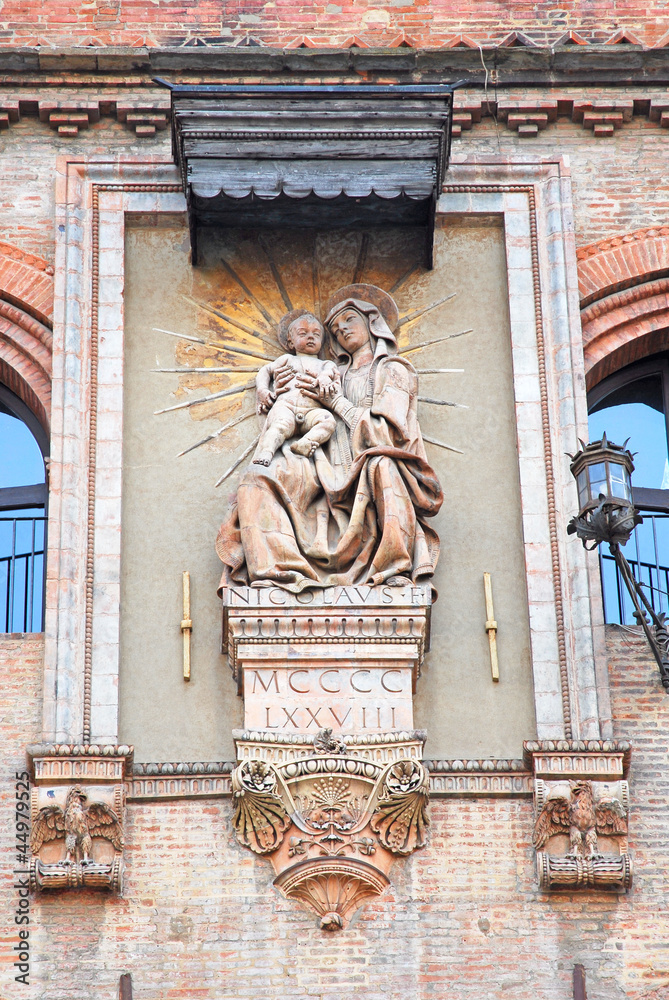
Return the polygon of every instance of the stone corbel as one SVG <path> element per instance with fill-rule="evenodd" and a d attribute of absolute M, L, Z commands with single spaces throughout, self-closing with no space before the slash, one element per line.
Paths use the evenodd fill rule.
<path fill-rule="evenodd" d="M 39 101 L 39 116 L 41 121 L 49 124 L 51 128 L 56 129 L 60 137 L 76 137 L 81 129 L 87 129 L 89 125 L 100 120 L 100 108 L 99 101 Z"/>
<path fill-rule="evenodd" d="M 572 115 L 572 120 L 582 125 L 584 129 L 591 129 L 595 137 L 611 137 L 615 131 L 622 128 L 624 123 L 629 123 L 632 119 L 634 106 L 632 100 L 618 100 L 613 102 L 597 101 L 574 101 Z"/>
<path fill-rule="evenodd" d="M 429 775 L 419 758 L 423 743 L 407 734 L 346 741 L 323 729 L 315 739 L 294 737 L 289 745 L 260 746 L 252 733 L 237 739 L 238 756 L 242 761 L 232 774 L 234 826 L 239 843 L 270 859 L 276 873 L 274 884 L 285 897 L 307 903 L 319 916 L 321 930 L 340 930 L 363 903 L 380 895 L 389 884 L 388 872 L 395 858 L 407 855 L 426 843 Z"/>
<path fill-rule="evenodd" d="M 532 102 L 514 101 L 499 101 L 498 106 L 498 119 L 505 122 L 508 128 L 517 132 L 520 137 L 535 137 L 550 124 L 555 122 L 557 118 L 557 100 L 536 100 Z"/>
<path fill-rule="evenodd" d="M 19 105 L 18 101 L 7 101 L 3 100 L 0 104 L 0 130 L 8 129 L 10 124 L 19 120 Z"/>
<path fill-rule="evenodd" d="M 133 748 L 126 746 L 98 745 L 42 745 L 27 748 L 27 761 L 32 783 L 31 796 L 30 884 L 33 891 L 85 888 L 94 888 L 121 892 L 122 885 L 125 778 L 132 773 Z"/>
<path fill-rule="evenodd" d="M 125 124 L 127 128 L 133 130 L 138 138 L 149 138 L 154 136 L 157 132 L 167 129 L 170 111 L 168 105 L 163 105 L 156 102 L 152 105 L 136 102 L 135 103 L 117 104 L 117 120 Z"/>
<path fill-rule="evenodd" d="M 524 743 L 525 759 L 534 776 L 535 820 L 533 842 L 536 850 L 539 885 L 542 890 L 609 889 L 625 892 L 632 885 L 633 869 L 627 841 L 629 805 L 629 787 L 627 779 L 631 749 L 627 742 L 601 741 L 542 741 Z"/>

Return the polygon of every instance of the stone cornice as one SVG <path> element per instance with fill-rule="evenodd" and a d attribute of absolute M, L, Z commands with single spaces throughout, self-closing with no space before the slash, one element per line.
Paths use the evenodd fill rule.
<path fill-rule="evenodd" d="M 527 797 L 532 795 L 534 777 L 522 759 L 488 759 L 428 760 L 422 761 L 429 771 L 430 792 L 433 797 Z M 235 766 L 234 762 L 156 762 L 152 763 L 136 763 L 127 778 L 127 800 L 137 802 L 227 797 L 232 794 L 230 775 Z M 366 738 L 370 746 L 375 746 L 377 742 L 371 736 Z"/>
<path fill-rule="evenodd" d="M 157 74 L 190 83 L 206 78 L 219 80 L 251 74 L 271 74 L 276 79 L 304 73 L 358 78 L 360 73 L 396 76 L 397 81 L 450 82 L 463 79 L 472 87 L 483 87 L 486 81 L 485 63 L 489 84 L 499 86 L 607 86 L 664 85 L 669 83 L 669 47 L 646 48 L 632 44 L 565 44 L 549 47 L 521 44 L 492 46 L 486 41 L 480 50 L 475 42 L 436 49 L 386 48 L 302 48 L 244 47 L 216 44 L 208 45 L 205 38 L 198 47 L 70 47 L 6 47 L 0 50 L 0 83 L 19 83 L 27 77 L 56 86 L 88 85 L 153 86 L 152 77 Z"/>

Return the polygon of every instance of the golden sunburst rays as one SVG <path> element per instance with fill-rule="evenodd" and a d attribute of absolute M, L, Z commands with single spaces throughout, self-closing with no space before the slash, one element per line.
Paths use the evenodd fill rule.
<path fill-rule="evenodd" d="M 157 367 L 152 371 L 179 376 L 178 401 L 156 411 L 156 415 L 184 409 L 196 420 L 216 418 L 222 425 L 179 452 L 179 458 L 210 442 L 221 440 L 228 432 L 255 415 L 253 377 L 263 364 L 274 360 L 283 352 L 275 335 L 281 316 L 299 306 L 319 314 L 332 289 L 363 281 L 386 288 L 399 300 L 398 353 L 415 362 L 417 352 L 472 333 L 471 328 L 420 340 L 421 320 L 440 318 L 456 296 L 454 292 L 413 308 L 402 309 L 402 300 L 415 306 L 416 297 L 429 292 L 429 283 L 420 280 L 424 275 L 421 239 L 402 245 L 403 254 L 392 253 L 388 235 L 350 232 L 333 234 L 303 232 L 291 238 L 275 233 L 247 233 L 241 238 L 228 234 L 212 265 L 195 271 L 193 293 L 181 295 L 196 311 L 197 333 L 154 327 L 157 332 L 178 340 L 174 367 Z M 230 478 L 255 448 L 259 434 L 221 475 L 215 486 Z M 423 394 L 417 398 L 422 405 L 467 409 L 464 404 Z M 463 368 L 417 368 L 419 376 L 439 376 L 462 373 Z M 461 455 L 463 451 L 432 436 L 423 435 L 424 442 Z M 401 259 L 394 276 L 387 261 Z"/>

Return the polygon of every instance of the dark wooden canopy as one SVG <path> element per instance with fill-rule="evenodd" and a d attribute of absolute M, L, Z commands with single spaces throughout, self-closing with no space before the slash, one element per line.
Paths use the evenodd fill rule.
<path fill-rule="evenodd" d="M 428 267 L 431 263 L 435 204 L 449 159 L 453 85 L 346 85 L 324 86 L 261 85 L 176 85 L 159 80 L 171 89 L 173 154 L 180 171 L 188 208 L 193 263 L 197 263 L 197 232 L 202 226 L 357 228 L 384 225 L 422 225 L 426 230 Z"/>

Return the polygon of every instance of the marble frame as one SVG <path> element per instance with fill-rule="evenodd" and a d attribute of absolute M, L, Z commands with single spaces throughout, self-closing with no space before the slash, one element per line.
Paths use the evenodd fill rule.
<path fill-rule="evenodd" d="M 60 159 L 56 195 L 57 246 L 55 284 L 51 491 L 47 569 L 46 634 L 43 729 L 45 739 L 61 742 L 116 742 L 118 729 L 118 704 L 123 384 L 123 319 L 124 227 L 126 214 L 185 213 L 185 203 L 175 165 L 157 158 L 102 160 Z M 454 158 L 438 203 L 437 214 L 503 215 L 507 264 L 522 512 L 538 739 L 595 739 L 611 735 L 610 706 L 603 643 L 602 613 L 596 560 L 566 535 L 566 524 L 578 504 L 566 453 L 578 450 L 577 438 L 588 433 L 569 168 L 563 159 Z"/>

